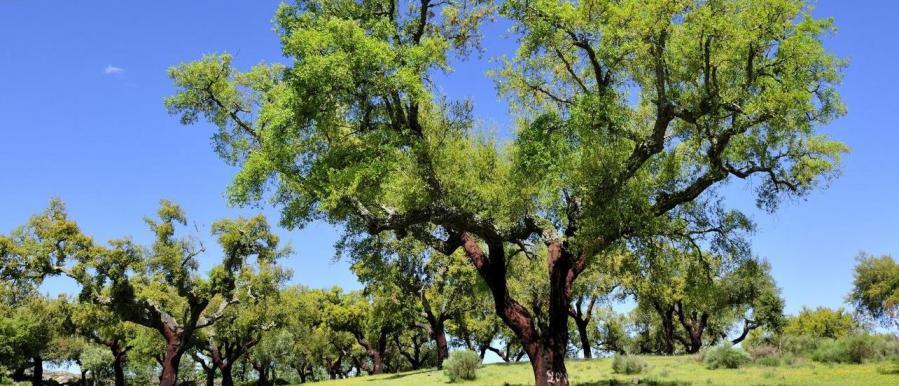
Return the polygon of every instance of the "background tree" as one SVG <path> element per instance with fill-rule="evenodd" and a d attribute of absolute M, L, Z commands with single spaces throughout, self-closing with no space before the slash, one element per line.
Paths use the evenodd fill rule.
<path fill-rule="evenodd" d="M 781 196 L 802 196 L 833 171 L 844 146 L 814 131 L 844 111 L 835 88 L 843 62 L 824 51 L 820 36 L 831 29 L 832 21 L 813 19 L 800 0 L 653 1 L 575 2 L 552 0 L 504 1 L 502 9 L 522 45 L 498 76 L 499 88 L 522 108 L 515 139 L 499 144 L 475 126 L 469 103 L 444 103 L 428 74 L 448 67 L 449 56 L 477 45 L 480 20 L 489 14 L 489 2 L 417 0 L 407 7 L 394 1 L 304 0 L 279 8 L 276 27 L 291 65 L 259 65 L 244 73 L 231 68 L 229 55 L 211 56 L 173 68 L 170 73 L 179 91 L 165 103 L 186 124 L 202 116 L 220 128 L 213 137 L 219 156 L 241 168 L 228 192 L 234 203 L 256 203 L 273 186 L 272 202 L 282 207 L 282 224 L 297 227 L 316 219 L 327 219 L 355 231 L 415 238 L 447 256 L 461 248 L 492 292 L 496 313 L 525 347 L 537 384 L 569 384 L 564 361 L 568 346 L 568 312 L 573 284 L 587 266 L 627 241 L 662 232 L 690 232 L 700 227 L 683 214 L 685 204 L 714 197 L 714 187 L 733 179 L 753 179 L 760 206 L 773 210 Z M 550 284 L 545 317 L 538 315 L 510 293 L 506 266 L 512 246 L 548 249 L 545 276 Z"/>
<path fill-rule="evenodd" d="M 283 330 L 291 335 L 292 347 L 283 359 L 298 375 L 301 383 L 328 378 L 333 379 L 345 377 L 360 358 L 367 354 L 358 348 L 354 337 L 350 333 L 334 330 L 328 320 L 327 310 L 330 304 L 336 303 L 343 292 L 335 288 L 331 290 L 309 289 L 293 285 L 282 292 L 282 306 L 290 311 Z"/>
<path fill-rule="evenodd" d="M 265 331 L 273 330 L 284 323 L 287 311 L 282 307 L 279 290 L 290 274 L 271 261 L 262 261 L 257 263 L 257 267 L 244 267 L 237 277 L 235 296 L 236 304 L 227 308 L 219 321 L 210 328 L 197 336 L 195 345 L 208 361 L 207 373 L 221 373 L 221 386 L 232 386 L 234 382 L 232 372 L 234 364 L 260 342 Z"/>
<path fill-rule="evenodd" d="M 646 248 L 649 254 L 644 256 L 632 255 L 623 263 L 626 267 L 621 275 L 626 291 L 634 296 L 642 310 L 656 314 L 652 321 L 657 321 L 661 353 L 672 355 L 676 350 L 675 344 L 680 343 L 686 353 L 697 353 L 703 346 L 714 344 L 720 339 L 736 324 L 740 325 L 740 333 L 731 343 L 740 343 L 751 330 L 762 327 L 778 330 L 782 324 L 783 303 L 770 272 L 770 266 L 766 263 L 750 257 L 732 256 L 723 256 L 695 251 L 683 251 L 666 245 L 659 248 Z"/>
<path fill-rule="evenodd" d="M 467 300 L 472 298 L 477 279 L 462 254 L 444 255 L 429 249 L 426 245 L 409 238 L 400 240 L 383 236 L 371 236 L 364 234 L 346 238 L 340 243 L 339 250 L 353 262 L 352 270 L 367 288 L 382 291 L 388 288 L 398 291 L 394 296 L 407 297 L 412 294 L 416 297 L 415 302 L 403 301 L 401 305 L 411 307 L 406 314 L 410 317 L 409 326 L 421 329 L 426 337 L 432 338 L 436 349 L 437 368 L 441 368 L 443 360 L 448 357 L 449 347 L 446 331 L 447 321 L 463 312 L 469 305 Z M 409 337 L 412 351 L 420 351 L 420 344 L 416 343 L 418 333 L 412 332 Z M 411 354 L 410 362 L 416 369 L 422 365 L 420 356 L 400 350 L 404 353 Z"/>
<path fill-rule="evenodd" d="M 22 266 L 41 275 L 67 275 L 81 285 L 80 300 L 108 307 L 122 321 L 131 322 L 157 331 L 165 341 L 164 354 L 160 357 L 161 373 L 159 383 L 166 386 L 176 385 L 181 356 L 188 350 L 195 331 L 211 325 L 222 316 L 227 307 L 236 302 L 235 291 L 238 276 L 252 258 L 259 262 L 273 261 L 288 251 L 277 248 L 278 239 L 270 230 L 263 216 L 248 219 L 222 220 L 213 223 L 212 230 L 224 252 L 221 263 L 213 267 L 207 277 L 199 276 L 197 259 L 205 250 L 190 238 L 175 239 L 176 225 L 186 225 L 186 217 L 179 206 L 163 200 L 158 212 L 159 220 L 146 220 L 156 237 L 151 248 L 143 248 L 128 240 L 113 240 L 106 246 L 95 245 L 89 236 L 83 235 L 75 222 L 69 219 L 62 202 L 52 201 L 50 207 L 43 213 L 33 216 L 26 225 L 14 231 L 10 238 L 18 245 L 17 259 Z"/>
<path fill-rule="evenodd" d="M 16 381 L 30 381 L 32 385 L 39 386 L 43 384 L 43 368 L 45 361 L 54 359 L 64 361 L 68 359 L 68 355 L 54 355 L 54 351 L 59 354 L 61 350 L 55 350 L 54 343 L 60 343 L 56 338 L 62 333 L 62 323 L 64 316 L 64 299 L 56 299 L 52 300 L 40 295 L 32 288 L 21 291 L 17 288 L 12 292 L 18 292 L 14 302 L 4 301 L 0 306 L 0 364 L 12 371 L 12 379 Z M 31 369 L 31 375 L 26 374 L 27 369 Z"/>
<path fill-rule="evenodd" d="M 861 252 L 857 257 L 857 264 L 854 271 L 853 289 L 848 298 L 849 302 L 862 314 L 880 322 L 884 326 L 890 326 L 899 330 L 899 266 L 892 256 L 886 255 L 877 257 Z"/>
<path fill-rule="evenodd" d="M 797 315 L 788 316 L 783 331 L 784 334 L 790 336 L 805 336 L 817 338 L 826 338 L 837 339 L 859 331 L 860 326 L 850 313 L 841 308 L 837 309 L 833 309 L 825 307 L 818 307 L 814 309 L 803 307 Z"/>
<path fill-rule="evenodd" d="M 388 360 L 387 356 L 392 335 L 405 328 L 409 319 L 400 313 L 404 311 L 400 302 L 405 299 L 388 296 L 397 292 L 375 290 L 369 296 L 359 291 L 344 293 L 337 293 L 333 303 L 328 304 L 324 311 L 331 328 L 337 331 L 347 332 L 352 335 L 358 344 L 368 355 L 367 361 L 362 364 L 362 369 L 371 374 L 380 374 L 386 371 L 385 365 Z"/>
<path fill-rule="evenodd" d="M 112 360 L 101 369 L 110 369 L 115 386 L 122 386 L 126 384 L 125 368 L 128 352 L 131 348 L 131 341 L 136 337 L 138 326 L 124 322 L 107 307 L 91 303 L 76 302 L 68 306 L 67 317 L 64 324 L 67 330 L 97 345 L 109 350 L 109 356 L 99 355 L 94 352 L 89 353 L 92 361 L 107 357 Z M 101 370 L 98 363 L 92 362 L 91 366 L 83 367 L 88 369 Z"/>
<path fill-rule="evenodd" d="M 572 289 L 572 303 L 569 308 L 569 316 L 571 317 L 578 340 L 577 344 L 582 352 L 584 358 L 588 359 L 593 357 L 594 342 L 599 343 L 595 334 L 590 333 L 596 330 L 598 321 L 596 315 L 603 304 L 613 299 L 612 292 L 619 286 L 611 275 L 602 275 L 600 267 L 594 266 L 584 272 L 581 278 Z M 616 332 L 610 329 L 605 331 L 609 333 L 606 338 L 611 338 Z"/>

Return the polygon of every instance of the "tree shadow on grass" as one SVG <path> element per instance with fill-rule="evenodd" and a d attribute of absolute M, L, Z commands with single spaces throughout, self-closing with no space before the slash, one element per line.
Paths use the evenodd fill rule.
<path fill-rule="evenodd" d="M 391 375 L 384 377 L 372 379 L 367 379 L 368 382 L 380 382 L 386 380 L 391 380 L 400 379 L 408 376 L 413 375 L 431 372 L 435 372 L 438 370 L 428 369 L 419 370 L 401 373 L 395 373 Z"/>
<path fill-rule="evenodd" d="M 593 381 L 582 383 L 571 383 L 575 386 L 688 386 L 692 384 L 688 382 L 670 381 L 646 380 L 622 380 L 608 379 L 610 380 L 597 381 Z M 523 384 L 503 384 L 506 386 L 530 386 Z"/>

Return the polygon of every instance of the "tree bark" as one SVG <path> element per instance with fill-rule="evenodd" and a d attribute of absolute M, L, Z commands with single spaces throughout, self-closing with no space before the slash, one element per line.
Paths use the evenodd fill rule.
<path fill-rule="evenodd" d="M 233 365 L 229 363 L 229 364 L 219 367 L 219 370 L 222 376 L 221 386 L 234 386 L 233 375 Z"/>
<path fill-rule="evenodd" d="M 435 324 L 437 325 L 432 326 L 433 330 L 434 338 L 436 342 L 437 350 L 436 354 L 437 366 L 438 369 L 442 369 L 443 364 L 444 360 L 448 358 L 449 352 L 447 339 L 446 337 L 445 326 L 443 320 Z"/>
<path fill-rule="evenodd" d="M 577 326 L 578 331 L 584 358 L 587 359 L 592 359 L 592 348 L 589 339 L 588 329 L 589 321 L 579 320 L 581 319 L 575 319 L 575 323 Z"/>
<path fill-rule="evenodd" d="M 126 359 L 126 352 L 121 350 L 117 351 L 114 347 L 112 349 L 114 357 L 113 363 L 114 377 L 114 386 L 124 386 L 125 382 L 124 363 Z"/>
<path fill-rule="evenodd" d="M 204 369 L 205 372 L 206 386 L 214 386 L 215 382 L 215 374 L 216 370 L 214 366 L 210 366 Z"/>
<path fill-rule="evenodd" d="M 31 382 L 33 386 L 41 386 L 43 378 L 43 361 L 40 356 L 36 356 L 32 358 L 33 364 L 33 371 L 32 375 Z"/>
<path fill-rule="evenodd" d="M 462 247 L 490 289 L 494 299 L 495 310 L 504 323 L 513 331 L 524 347 L 531 364 L 537 386 L 566 386 L 570 383 L 564 362 L 568 341 L 568 321 L 571 296 L 571 286 L 579 271 L 575 266 L 574 258 L 564 247 L 561 241 L 548 242 L 548 256 L 547 260 L 550 282 L 549 307 L 548 311 L 549 327 L 541 334 L 537 330 L 530 312 L 509 294 L 507 283 L 504 248 L 501 239 L 486 240 L 490 253 L 488 258 L 471 233 L 463 233 L 462 238 Z"/>
<path fill-rule="evenodd" d="M 257 386 L 271 386 L 271 382 L 269 378 L 269 368 L 268 364 L 264 364 L 258 365 L 254 363 L 253 366 L 257 373 Z"/>
<path fill-rule="evenodd" d="M 568 385 L 567 369 L 564 362 L 565 356 L 564 346 L 560 349 L 558 345 L 550 345 L 543 343 L 533 343 L 525 350 L 530 360 L 535 379 L 535 385 L 540 386 L 547 386 Z"/>
<path fill-rule="evenodd" d="M 159 386 L 177 386 L 177 379 L 180 362 L 181 357 L 183 353 L 182 348 L 181 333 L 166 327 L 162 327 L 161 332 L 166 339 L 166 345 L 163 357 L 161 363 L 162 369 Z"/>

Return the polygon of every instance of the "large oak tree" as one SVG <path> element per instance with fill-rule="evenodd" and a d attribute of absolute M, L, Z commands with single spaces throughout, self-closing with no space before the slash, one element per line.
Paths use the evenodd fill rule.
<path fill-rule="evenodd" d="M 297 227 L 319 218 L 342 224 L 350 230 L 412 237 L 447 255 L 461 248 L 491 290 L 497 314 L 521 341 L 531 362 L 537 384 L 568 385 L 564 358 L 568 341 L 568 312 L 573 284 L 582 271 L 610 250 L 651 234 L 699 230 L 684 213 L 686 204 L 713 199 L 716 187 L 734 180 L 747 180 L 754 187 L 761 206 L 771 210 L 783 196 L 801 196 L 815 187 L 821 176 L 832 175 L 844 146 L 815 131 L 844 112 L 835 88 L 843 62 L 823 49 L 821 35 L 832 30 L 832 21 L 812 18 L 802 0 L 621 0 L 617 1 L 507 0 L 500 6 L 521 46 L 497 74 L 498 87 L 518 108 L 518 127 L 511 141 L 497 141 L 475 123 L 470 103 L 445 101 L 431 75 L 477 46 L 483 20 L 493 7 L 489 1 L 302 0 L 279 8 L 275 22 L 289 65 L 261 64 L 244 73 L 232 67 L 229 55 L 212 55 L 170 70 L 178 92 L 165 103 L 186 124 L 203 117 L 217 126 L 214 148 L 224 160 L 241 168 L 228 192 L 232 202 L 251 203 L 267 197 L 282 209 L 282 224 Z M 535 323 L 536 314 L 508 292 L 506 261 L 516 248 L 547 248 L 546 273 L 550 286 L 544 323 Z"/>

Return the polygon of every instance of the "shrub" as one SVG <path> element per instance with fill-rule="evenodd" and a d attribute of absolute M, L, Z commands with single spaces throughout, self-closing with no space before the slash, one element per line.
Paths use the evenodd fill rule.
<path fill-rule="evenodd" d="M 897 343 L 894 337 L 882 335 L 858 334 L 850 335 L 834 340 L 831 339 L 823 341 L 819 346 L 812 354 L 812 359 L 816 361 L 828 363 L 860 363 L 886 359 L 895 357 L 897 352 Z"/>
<path fill-rule="evenodd" d="M 761 357 L 754 360 L 754 364 L 755 363 L 761 366 L 770 367 L 777 367 L 782 364 L 780 356 L 768 356 L 766 357 Z"/>
<path fill-rule="evenodd" d="M 621 374 L 637 374 L 643 371 L 647 366 L 646 362 L 637 357 L 622 355 L 616 355 L 613 359 L 612 364 L 613 372 Z"/>
<path fill-rule="evenodd" d="M 456 382 L 462 380 L 472 380 L 476 378 L 476 370 L 481 366 L 481 360 L 478 354 L 473 351 L 467 350 L 453 351 L 444 363 L 445 372 L 448 377 L 450 382 Z"/>
<path fill-rule="evenodd" d="M 757 360 L 765 358 L 773 357 L 777 356 L 781 352 L 775 346 L 767 344 L 760 344 L 762 345 L 754 346 L 750 347 L 746 350 L 753 360 Z"/>
<path fill-rule="evenodd" d="M 724 344 L 707 350 L 704 355 L 704 361 L 707 368 L 712 369 L 724 368 L 735 369 L 740 367 L 751 359 L 749 355 L 741 349 L 735 348 L 729 344 Z"/>
<path fill-rule="evenodd" d="M 781 338 L 780 347 L 781 351 L 800 356 L 808 356 L 818 349 L 819 345 L 824 341 L 824 339 L 806 335 L 801 335 L 797 336 L 793 335 L 786 335 Z"/>

